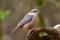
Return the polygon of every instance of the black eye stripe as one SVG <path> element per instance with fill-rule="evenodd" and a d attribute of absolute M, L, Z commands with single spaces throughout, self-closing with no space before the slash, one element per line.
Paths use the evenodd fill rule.
<path fill-rule="evenodd" d="M 35 12 L 39 12 L 37 11 L 31 11 L 31 13 Z"/>

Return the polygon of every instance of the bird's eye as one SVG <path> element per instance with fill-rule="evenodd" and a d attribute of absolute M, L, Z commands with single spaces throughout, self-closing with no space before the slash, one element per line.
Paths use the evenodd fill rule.
<path fill-rule="evenodd" d="M 37 11 L 31 11 L 31 13 L 35 12 L 39 12 Z"/>
<path fill-rule="evenodd" d="M 32 12 L 36 12 L 38 11 L 34 11 Z"/>

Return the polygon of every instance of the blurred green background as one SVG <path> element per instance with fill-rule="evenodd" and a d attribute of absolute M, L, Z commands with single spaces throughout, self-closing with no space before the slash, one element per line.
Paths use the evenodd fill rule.
<path fill-rule="evenodd" d="M 60 0 L 0 0 L 0 39 L 3 40 L 25 40 L 26 38 L 27 33 L 25 32 L 21 32 L 23 31 L 19 32 L 21 31 L 16 32 L 13 34 L 11 34 L 11 32 L 13 29 L 13 27 L 14 29 L 17 24 L 23 17 L 28 11 L 34 8 L 38 8 L 40 10 L 40 14 L 38 15 L 39 17 L 39 27 L 47 27 L 51 26 L 52 27 L 57 24 L 60 24 Z"/>

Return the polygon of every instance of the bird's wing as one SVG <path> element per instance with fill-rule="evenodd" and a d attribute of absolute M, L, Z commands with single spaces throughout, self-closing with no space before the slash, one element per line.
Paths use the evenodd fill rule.
<path fill-rule="evenodd" d="M 32 15 L 27 15 L 29 14 L 25 15 L 23 19 L 18 23 L 17 27 L 20 26 L 21 26 L 32 20 L 33 15 L 32 17 Z"/>
<path fill-rule="evenodd" d="M 10 33 L 12 33 L 22 26 L 23 25 L 27 23 L 32 20 L 33 15 L 32 17 L 32 15 L 27 15 L 29 14 L 25 15 L 23 19 L 19 22 L 15 29 Z"/>

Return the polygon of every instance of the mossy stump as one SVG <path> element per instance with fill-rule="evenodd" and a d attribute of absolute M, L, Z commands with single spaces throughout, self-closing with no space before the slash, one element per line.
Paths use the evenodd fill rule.
<path fill-rule="evenodd" d="M 47 28 L 36 28 L 31 30 L 28 34 L 28 40 L 59 40 L 59 36 L 58 32 L 51 27 Z M 42 32 L 45 32 L 49 35 L 41 36 L 38 34 Z"/>

